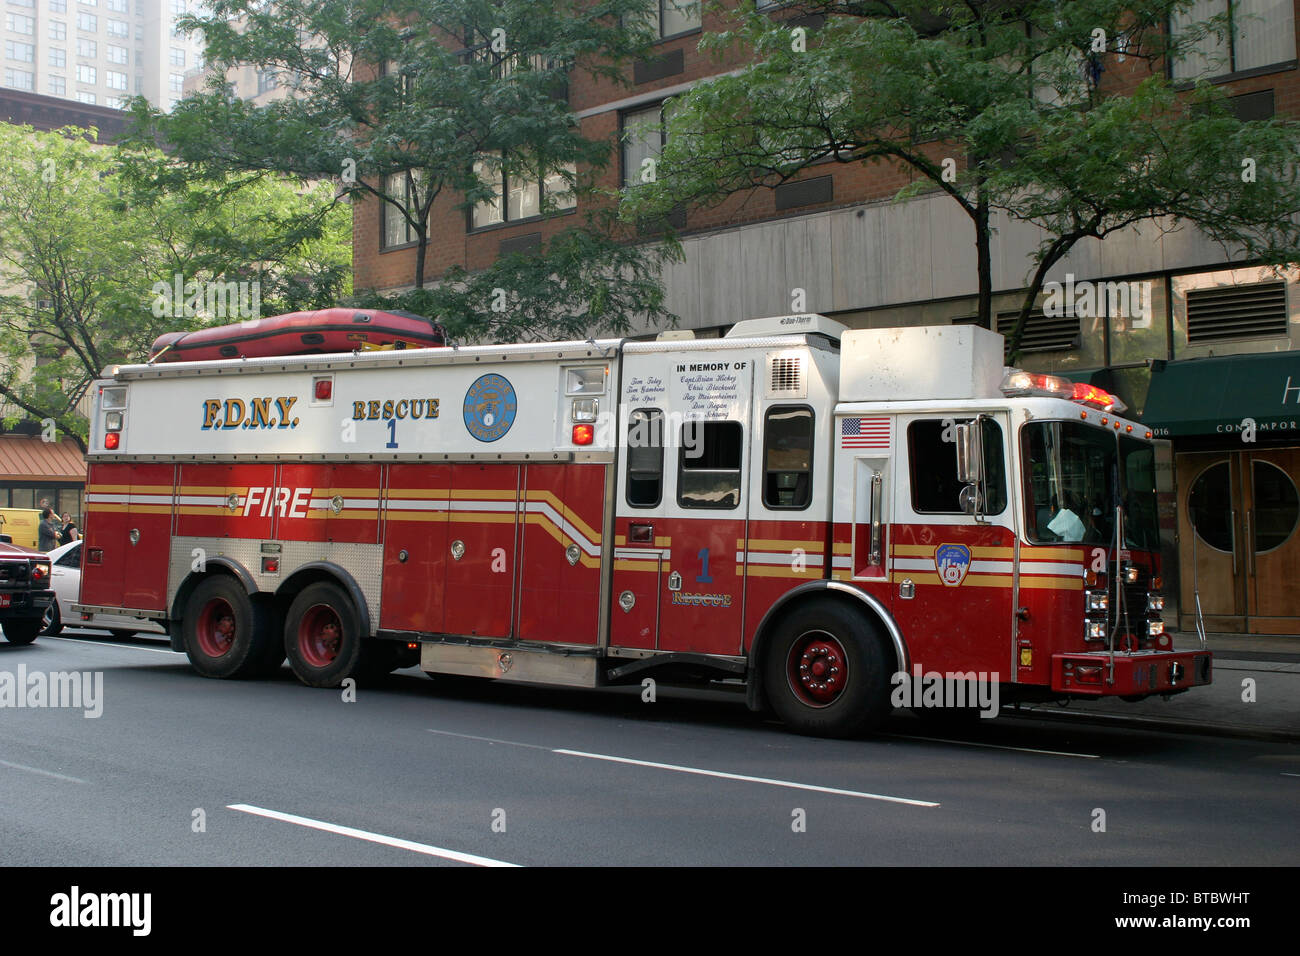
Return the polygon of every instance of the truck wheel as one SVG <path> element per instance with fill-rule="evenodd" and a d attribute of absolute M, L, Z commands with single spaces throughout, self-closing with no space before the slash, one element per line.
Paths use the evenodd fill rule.
<path fill-rule="evenodd" d="M 49 636 L 54 636 L 59 634 L 64 629 L 61 620 L 61 614 L 56 600 L 52 602 L 46 610 L 42 620 L 42 625 L 41 634 Z"/>
<path fill-rule="evenodd" d="M 182 631 L 186 653 L 193 667 L 206 678 L 241 678 L 255 676 L 263 670 L 265 661 L 273 654 L 278 637 L 266 604 L 252 601 L 242 586 L 232 578 L 222 575 L 208 578 L 199 584 L 187 602 Z"/>
<path fill-rule="evenodd" d="M 3 631 L 8 643 L 16 645 L 24 645 L 31 644 L 41 632 L 43 624 L 43 618 L 23 619 L 5 621 L 3 625 Z"/>
<path fill-rule="evenodd" d="M 285 650 L 292 670 L 302 683 L 315 687 L 337 687 L 348 677 L 363 676 L 363 636 L 358 615 L 346 593 L 337 585 L 327 582 L 318 582 L 305 588 L 293 601 L 286 616 L 285 633 Z"/>
<path fill-rule="evenodd" d="M 785 616 L 766 644 L 763 679 L 767 696 L 780 719 L 796 732 L 813 736 L 846 737 L 881 725 L 889 711 L 889 675 L 884 644 L 864 617 L 836 603 L 824 601 L 802 607 Z"/>

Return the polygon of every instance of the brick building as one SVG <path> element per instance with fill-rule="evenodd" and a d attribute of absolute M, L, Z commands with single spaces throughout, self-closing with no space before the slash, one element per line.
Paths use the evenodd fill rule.
<path fill-rule="evenodd" d="M 1144 228 L 1078 244 L 1047 278 L 1135 283 L 1148 308 L 1096 318 L 1031 316 L 1022 365 L 1108 386 L 1172 443 L 1165 451 L 1161 479 L 1168 590 L 1189 610 L 1195 587 L 1211 630 L 1300 634 L 1300 491 L 1300 270 L 1282 274 L 1226 259 L 1221 248 L 1190 229 L 1165 234 Z M 804 307 L 858 328 L 971 321 L 976 305 L 975 249 L 970 223 L 947 197 L 926 194 L 905 202 L 891 201 L 909 175 L 890 166 L 829 163 L 808 169 L 795 182 L 738 196 L 711 210 L 687 210 L 681 223 L 686 260 L 664 271 L 668 308 L 699 334 L 717 334 L 742 318 L 791 312 L 793 289 L 805 290 Z M 628 88 L 574 76 L 568 98 L 586 136 L 607 138 L 618 153 L 601 185 L 618 188 L 660 144 L 656 128 L 665 100 L 741 63 L 714 60 L 696 49 L 702 33 L 719 27 L 708 13 L 680 12 L 663 0 L 656 59 L 635 65 Z M 1226 86 L 1242 118 L 1300 115 L 1296 0 L 1198 0 L 1191 13 L 1200 20 L 1231 7 L 1241 23 L 1223 43 L 1209 37 L 1197 56 L 1167 67 L 1176 81 L 1206 76 Z M 482 269 L 503 252 L 526 248 L 565 226 L 567 211 L 538 216 L 540 183 L 501 183 L 498 200 L 467 213 L 455 208 L 458 197 L 441 197 L 432 209 L 427 274 L 435 279 L 451 265 Z M 376 202 L 364 202 L 354 209 L 354 286 L 392 291 L 411 285 L 415 251 L 401 223 L 383 215 Z M 1002 220 L 993 239 L 994 307 L 1000 329 L 1018 308 L 1039 234 L 1033 227 Z M 1243 441 L 1242 421 L 1258 425 L 1253 441 Z M 734 0 L 771 8 L 780 17 L 779 5 L 768 0 Z M 1107 82 L 1125 84 L 1135 74 L 1108 76 Z"/>

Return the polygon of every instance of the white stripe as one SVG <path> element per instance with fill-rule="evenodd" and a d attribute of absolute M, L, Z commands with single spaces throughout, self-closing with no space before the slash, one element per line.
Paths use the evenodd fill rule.
<path fill-rule="evenodd" d="M 938 803 L 885 795 L 805 784 L 769 778 L 757 777 L 626 758 L 561 749 L 554 749 L 553 753 L 587 758 L 644 767 L 766 785 L 890 802 L 923 807 L 939 807 Z"/>
<path fill-rule="evenodd" d="M 442 848 L 299 816 L 242 804 L 228 805 L 228 809 L 370 842 L 455 861 L 489 867 L 516 867 L 516 864 Z"/>
<path fill-rule="evenodd" d="M 670 552 L 666 549 L 640 548 L 631 548 L 615 547 L 615 558 L 621 560 L 632 559 L 649 560 L 670 557 Z"/>
<path fill-rule="evenodd" d="M 83 784 L 88 782 L 79 778 L 37 768 L 1 760 L 0 761 L 0 766 L 61 780 L 71 782 Z"/>
<path fill-rule="evenodd" d="M 1016 747 L 970 741 L 954 740 L 921 736 L 890 734 L 881 734 L 885 736 L 905 740 L 914 740 L 952 744 L 957 745 L 1031 753 L 1046 755 L 1074 757 L 1085 759 L 1100 759 L 1099 755 L 1056 751 Z"/>
<path fill-rule="evenodd" d="M 736 556 L 737 562 L 744 562 L 747 558 L 749 564 L 762 565 L 788 565 L 798 557 L 792 552 L 752 552 L 738 552 Z M 801 559 L 805 565 L 812 567 L 822 567 L 822 554 L 806 552 Z"/>
<path fill-rule="evenodd" d="M 1021 559 L 1021 575 L 1037 575 L 1035 574 L 1067 576 L 1082 578 L 1083 572 L 1083 564 L 1069 564 L 1040 561 L 1029 561 Z"/>
<path fill-rule="evenodd" d="M 588 555 L 598 557 L 601 550 L 548 503 L 544 501 L 527 501 L 526 510 L 531 513 L 542 514 L 547 517 L 579 545 Z"/>

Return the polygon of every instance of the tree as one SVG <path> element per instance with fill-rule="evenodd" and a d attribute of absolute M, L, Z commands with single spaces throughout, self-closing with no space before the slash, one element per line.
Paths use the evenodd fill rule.
<path fill-rule="evenodd" d="M 274 72 L 292 95 L 262 106 L 240 101 L 218 76 L 205 92 L 185 98 L 167 116 L 136 105 L 142 137 L 161 136 L 194 176 L 286 174 L 331 180 L 340 199 L 380 202 L 389 217 L 399 217 L 415 240 L 414 292 L 394 300 L 371 295 L 372 303 L 432 308 L 453 333 L 474 336 L 583 334 L 598 327 L 624 331 L 634 316 L 664 314 L 658 268 L 678 251 L 671 241 L 636 250 L 596 194 L 595 179 L 611 158 L 611 142 L 586 138 L 567 101 L 567 77 L 573 70 L 607 82 L 622 83 L 628 59 L 648 50 L 653 37 L 644 20 L 649 0 L 387 0 L 213 0 L 209 15 L 187 17 L 186 26 L 201 30 L 217 74 L 237 64 Z M 584 216 L 525 261 L 514 256 L 472 276 L 460 268 L 444 271 L 434 289 L 426 273 L 430 212 L 441 197 L 465 209 L 492 198 L 496 172 L 533 179 L 549 179 L 583 200 Z"/>
<path fill-rule="evenodd" d="M 630 191 L 622 205 L 625 218 L 664 212 L 680 202 L 710 205 L 738 192 L 780 184 L 818 162 L 894 164 L 914 177 L 899 198 L 937 189 L 969 216 L 976 244 L 977 320 L 993 329 L 992 245 L 994 213 L 1040 226 L 1046 235 L 1031 257 L 1020 315 L 1007 343 L 1014 362 L 1027 320 L 1049 271 L 1077 242 L 1147 222 L 1166 229 L 1191 224 L 1226 245 L 1240 258 L 1278 264 L 1300 258 L 1296 218 L 1298 126 L 1294 121 L 1240 122 L 1225 108 L 1222 90 L 1205 85 L 1179 91 L 1164 77 L 1164 62 L 1225 25 L 1221 18 L 1187 26 L 1174 36 L 1165 29 L 1171 15 L 1189 8 L 1188 0 L 1029 0 L 971 3 L 807 1 L 786 6 L 799 19 L 774 18 L 745 4 L 735 15 L 735 27 L 702 41 L 717 52 L 745 52 L 755 60 L 741 72 L 698 85 L 675 104 L 655 182 Z M 807 16 L 825 17 L 819 30 Z"/>
<path fill-rule="evenodd" d="M 331 303 L 350 286 L 350 252 L 345 209 L 333 209 L 332 196 L 315 194 L 300 183 L 267 179 L 226 197 L 230 183 L 203 183 L 166 194 L 142 188 L 142 181 L 168 171 L 171 162 L 155 150 L 124 155 L 116 147 L 97 145 L 94 130 L 67 129 L 50 134 L 0 123 L 0 267 L 0 397 L 36 419 L 49 419 L 84 449 L 88 423 L 78 409 L 89 386 L 109 364 L 142 360 L 158 333 L 259 315 L 262 308 L 318 308 Z"/>

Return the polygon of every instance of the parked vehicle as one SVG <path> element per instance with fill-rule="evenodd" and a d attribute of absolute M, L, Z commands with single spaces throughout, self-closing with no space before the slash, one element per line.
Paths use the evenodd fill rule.
<path fill-rule="evenodd" d="M 51 563 L 49 556 L 20 546 L 0 543 L 0 625 L 8 642 L 12 644 L 31 644 L 42 630 L 42 619 L 47 609 L 54 601 L 54 592 L 50 589 Z"/>
<path fill-rule="evenodd" d="M 52 586 L 57 599 L 45 609 L 41 633 L 52 636 L 58 634 L 67 626 L 109 630 L 116 638 L 128 637 L 138 632 L 165 633 L 165 628 L 146 618 L 106 613 L 92 613 L 82 614 L 72 610 L 72 605 L 80 598 L 82 541 L 77 540 L 53 549 L 49 555 L 52 565 Z"/>
<path fill-rule="evenodd" d="M 7 542 L 34 549 L 39 547 L 39 527 L 41 511 L 37 509 L 0 508 L 0 532 L 4 532 Z"/>

